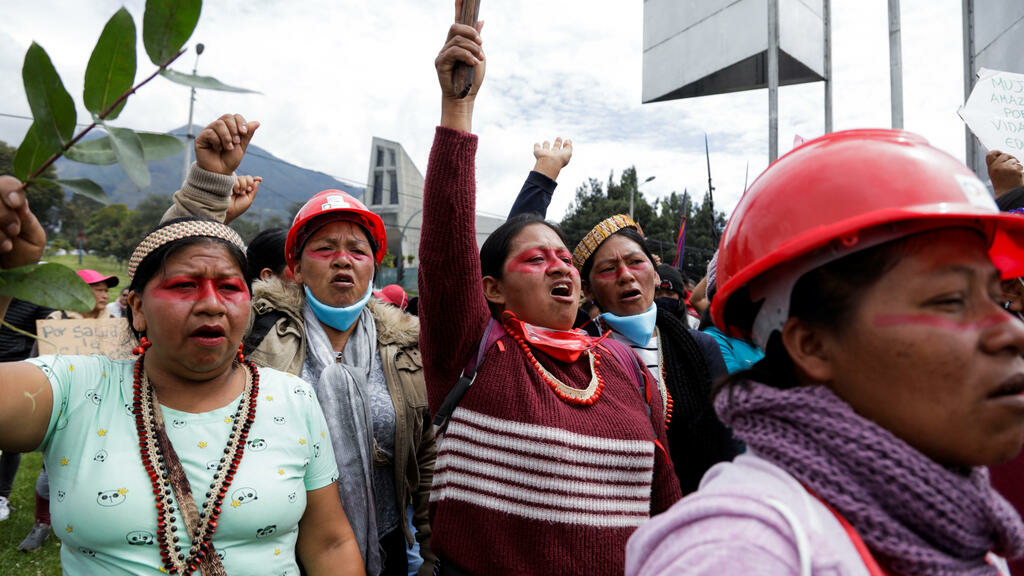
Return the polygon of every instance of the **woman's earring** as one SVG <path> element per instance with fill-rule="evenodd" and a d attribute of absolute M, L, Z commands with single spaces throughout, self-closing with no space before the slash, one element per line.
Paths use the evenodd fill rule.
<path fill-rule="evenodd" d="M 140 339 L 139 346 L 135 347 L 131 352 L 135 355 L 144 355 L 146 351 L 150 348 L 152 344 L 146 336 L 142 336 Z"/>

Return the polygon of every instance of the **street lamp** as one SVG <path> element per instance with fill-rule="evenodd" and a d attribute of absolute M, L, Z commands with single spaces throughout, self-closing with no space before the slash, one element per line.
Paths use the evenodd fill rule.
<path fill-rule="evenodd" d="M 192 86 L 190 92 L 190 97 L 189 112 L 186 136 L 182 182 L 186 180 L 191 161 L 191 148 L 190 143 L 194 138 L 192 128 L 194 105 L 196 92 L 196 88 Z M 196 57 L 192 75 L 195 76 L 197 72 L 198 61 L 199 57 L 204 51 L 204 44 L 198 43 L 196 46 Z"/>
<path fill-rule="evenodd" d="M 634 213 L 634 193 L 639 190 L 640 186 L 654 180 L 657 176 L 650 176 L 645 180 L 641 183 L 636 186 L 635 190 L 631 190 L 630 200 L 629 215 L 632 220 Z"/>

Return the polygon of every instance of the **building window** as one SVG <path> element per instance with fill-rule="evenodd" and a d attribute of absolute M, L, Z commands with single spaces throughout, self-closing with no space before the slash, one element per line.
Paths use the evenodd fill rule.
<path fill-rule="evenodd" d="M 393 169 L 388 171 L 389 184 L 390 196 L 390 204 L 399 204 L 399 195 L 397 175 L 396 170 Z"/>
<path fill-rule="evenodd" d="M 376 167 L 383 167 L 384 163 L 384 148 L 378 146 L 376 149 Z"/>
<path fill-rule="evenodd" d="M 374 176 L 372 204 L 377 205 L 382 204 L 383 180 L 382 173 L 378 171 Z"/>
<path fill-rule="evenodd" d="M 394 149 L 388 149 L 389 165 L 389 166 L 394 167 L 396 164 L 396 154 Z"/>

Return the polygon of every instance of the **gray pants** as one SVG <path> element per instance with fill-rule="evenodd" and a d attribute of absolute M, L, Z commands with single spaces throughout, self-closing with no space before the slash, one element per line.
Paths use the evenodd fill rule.
<path fill-rule="evenodd" d="M 48 476 L 44 465 L 41 469 L 35 485 L 35 490 L 38 495 L 44 499 L 49 500 L 50 498 L 50 493 L 48 481 Z"/>

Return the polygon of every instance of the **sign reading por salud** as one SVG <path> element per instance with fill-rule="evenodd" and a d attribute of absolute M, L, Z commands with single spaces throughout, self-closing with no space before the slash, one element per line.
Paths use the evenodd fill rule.
<path fill-rule="evenodd" d="M 55 319 L 37 320 L 37 334 L 39 338 L 39 354 L 87 355 L 96 354 L 105 355 L 112 359 L 131 359 L 132 339 L 126 318 L 105 318 L 103 319 Z"/>
<path fill-rule="evenodd" d="M 984 147 L 989 150 L 999 150 L 1020 158 L 1024 157 L 1024 75 L 981 68 L 978 73 L 978 79 L 965 105 L 958 110 L 959 114 Z"/>

